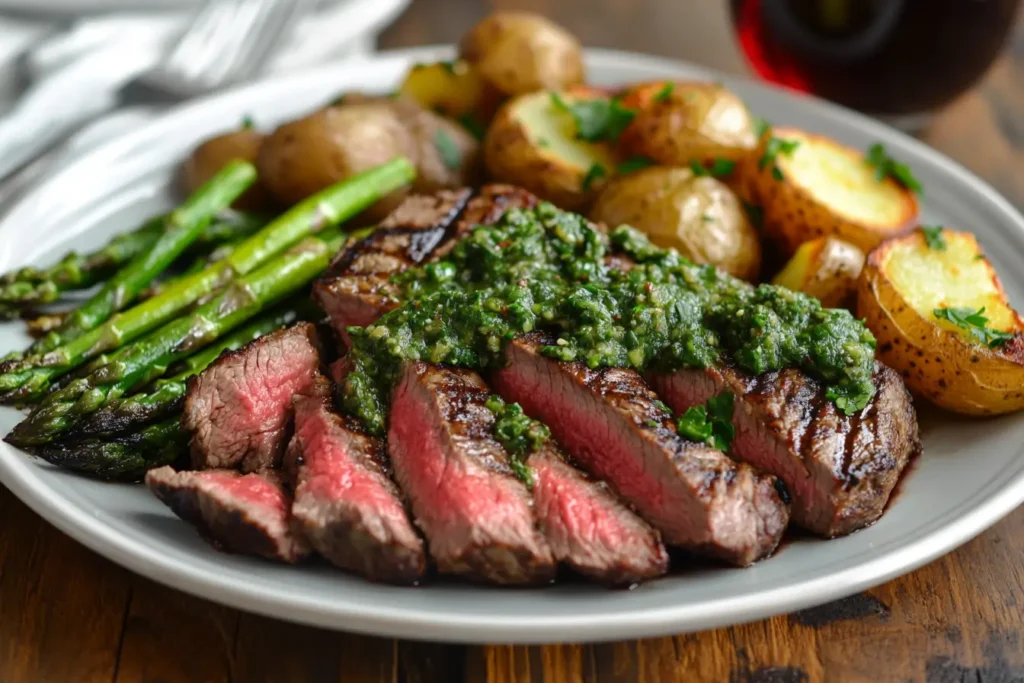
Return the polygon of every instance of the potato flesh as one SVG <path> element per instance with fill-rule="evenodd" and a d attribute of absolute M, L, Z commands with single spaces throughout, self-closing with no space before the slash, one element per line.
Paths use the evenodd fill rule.
<path fill-rule="evenodd" d="M 882 267 L 908 304 L 924 317 L 965 336 L 970 335 L 967 331 L 945 320 L 936 318 L 933 311 L 937 308 L 985 308 L 984 315 L 989 319 L 988 326 L 1003 331 L 1013 331 L 1016 327 L 1016 314 L 1007 304 L 989 263 L 983 258 L 976 258 L 979 252 L 973 236 L 944 230 L 946 250 L 929 249 L 922 236 L 914 239 L 899 240 L 888 249 Z"/>
<path fill-rule="evenodd" d="M 905 202 L 902 189 L 893 180 L 880 182 L 875 177 L 876 170 L 857 152 L 832 143 L 828 139 L 807 137 L 786 129 L 778 134 L 781 138 L 799 141 L 799 146 L 789 155 L 779 153 L 775 162 L 787 179 L 801 186 L 819 201 L 846 218 L 860 223 L 888 226 L 901 224 L 905 217 Z"/>
<path fill-rule="evenodd" d="M 611 154 L 605 147 L 580 140 L 575 137 L 575 122 L 571 115 L 557 107 L 548 93 L 539 93 L 532 96 L 524 98 L 514 111 L 514 115 L 523 125 L 531 141 L 542 149 L 545 156 L 555 157 L 565 164 L 571 165 L 583 173 L 587 173 L 594 163 L 601 164 L 609 175 L 614 169 L 614 160 Z M 569 103 L 576 102 L 574 98 L 563 94 L 563 100 Z"/>

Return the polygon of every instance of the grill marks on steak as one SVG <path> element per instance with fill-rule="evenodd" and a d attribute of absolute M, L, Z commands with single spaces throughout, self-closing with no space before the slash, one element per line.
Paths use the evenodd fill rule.
<path fill-rule="evenodd" d="M 314 324 L 303 323 L 262 337 L 240 349 L 224 354 L 189 384 L 182 421 L 183 427 L 191 432 L 192 465 L 197 469 L 240 467 L 246 473 L 278 465 L 288 441 L 293 397 L 317 390 L 320 364 L 318 342 Z"/>
<path fill-rule="evenodd" d="M 670 413 L 658 405 L 657 398 L 635 371 L 619 368 L 591 370 L 581 363 L 562 363 L 541 355 L 540 348 L 548 341 L 542 334 L 534 333 L 508 343 L 506 350 L 507 366 L 493 374 L 494 388 L 507 400 L 519 402 L 528 414 L 545 422 L 559 442 L 582 466 L 609 484 L 663 535 L 666 543 L 712 555 L 741 566 L 750 564 L 774 551 L 788 522 L 788 509 L 772 476 L 761 474 L 709 447 L 684 440 L 675 432 Z"/>
<path fill-rule="evenodd" d="M 372 580 L 397 583 L 414 583 L 425 573 L 426 559 L 422 541 L 414 529 L 401 499 L 399 490 L 389 476 L 383 442 L 364 433 L 352 422 L 332 413 L 325 398 L 313 396 L 298 398 L 295 403 L 295 432 L 286 454 L 285 467 L 294 485 L 293 525 L 321 555 L 340 568 L 352 571 Z"/>
<path fill-rule="evenodd" d="M 284 489 L 276 472 L 270 471 L 243 475 L 233 470 L 216 470 L 175 472 L 169 465 L 148 471 L 144 480 L 154 494 L 184 520 L 198 527 L 201 533 L 226 550 L 294 563 L 306 556 L 310 550 L 304 540 L 291 532 L 289 521 L 291 499 Z"/>
<path fill-rule="evenodd" d="M 396 479 L 410 501 L 418 525 L 426 537 L 430 553 L 440 572 L 501 584 L 529 584 L 552 580 L 556 568 L 550 549 L 536 528 L 530 497 L 526 487 L 513 475 L 506 452 L 492 436 L 494 417 L 484 404 L 490 392 L 478 374 L 469 370 L 447 368 L 416 362 L 407 364 L 393 394 L 387 443 Z"/>
<path fill-rule="evenodd" d="M 556 559 L 591 579 L 610 584 L 631 584 L 660 576 L 668 570 L 668 556 L 657 532 L 624 505 L 605 484 L 592 479 L 577 469 L 550 443 L 530 455 L 527 462 L 533 476 L 532 492 L 539 526 Z"/>
<path fill-rule="evenodd" d="M 793 499 L 792 514 L 795 523 L 826 538 L 846 534 L 868 525 L 880 517 L 902 471 L 919 446 L 917 422 L 910 395 L 897 373 L 878 363 L 875 374 L 876 395 L 860 414 L 845 416 L 825 397 L 825 387 L 799 370 L 789 369 L 751 377 L 731 368 L 687 369 L 664 375 L 650 375 L 651 384 L 674 410 L 681 412 L 727 390 L 736 396 L 733 421 L 737 433 L 730 450 L 741 460 L 782 479 Z"/>

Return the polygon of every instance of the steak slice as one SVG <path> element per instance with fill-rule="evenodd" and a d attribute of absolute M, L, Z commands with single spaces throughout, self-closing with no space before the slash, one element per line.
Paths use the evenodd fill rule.
<path fill-rule="evenodd" d="M 292 532 L 289 522 L 291 499 L 283 487 L 277 473 L 270 471 L 242 475 L 235 470 L 175 471 L 169 465 L 146 472 L 145 482 L 155 495 L 182 519 L 194 525 L 216 545 L 230 551 L 294 563 L 308 555 L 309 549 L 304 540 Z"/>
<path fill-rule="evenodd" d="M 549 443 L 531 455 L 527 462 L 533 476 L 533 497 L 540 528 L 552 549 L 556 559 L 591 579 L 610 584 L 631 584 L 662 575 L 668 570 L 668 556 L 657 532 L 623 504 L 605 484 L 592 479 L 569 463 L 558 449 Z"/>
<path fill-rule="evenodd" d="M 190 432 L 192 463 L 196 469 L 240 467 L 246 473 L 278 465 L 288 441 L 293 396 L 316 391 L 324 385 L 318 382 L 320 363 L 318 342 L 315 325 L 304 323 L 262 337 L 242 348 L 225 354 L 189 383 L 181 425 Z"/>
<path fill-rule="evenodd" d="M 441 190 L 433 194 L 409 196 L 367 237 L 341 251 L 326 273 L 314 286 L 314 298 L 328 314 L 336 331 L 347 341 L 346 327 L 368 325 L 383 313 L 398 305 L 397 292 L 389 280 L 393 274 L 422 263 L 443 241 L 450 238 L 456 221 L 473 192 L 467 189 Z"/>
<path fill-rule="evenodd" d="M 735 395 L 733 422 L 737 432 L 730 451 L 741 460 L 782 479 L 793 499 L 792 516 L 795 523 L 826 538 L 846 534 L 868 525 L 880 517 L 899 476 L 919 446 L 917 422 L 910 395 L 898 374 L 880 363 L 875 371 L 876 395 L 860 413 L 850 416 L 840 413 L 825 395 L 825 387 L 799 370 L 789 369 L 752 377 L 731 368 L 685 369 L 673 373 L 648 377 L 653 387 L 674 410 L 681 412 L 727 390 Z"/>
<path fill-rule="evenodd" d="M 594 475 L 607 482 L 648 521 L 661 532 L 666 543 L 718 557 L 738 565 L 749 565 L 775 550 L 790 516 L 777 478 L 760 473 L 707 446 L 682 439 L 676 432 L 670 416 L 637 372 L 624 368 L 588 369 L 584 364 L 559 362 L 540 354 L 540 347 L 550 340 L 533 332 L 506 345 L 507 366 L 493 374 L 494 387 L 506 400 L 519 402 L 527 414 L 546 423 L 567 452 Z"/>
<path fill-rule="evenodd" d="M 484 404 L 490 392 L 477 372 L 416 362 L 407 364 L 392 399 L 387 446 L 398 483 L 409 499 L 418 525 L 425 534 L 430 553 L 440 572 L 498 584 L 530 584 L 551 580 L 556 566 L 550 549 L 536 528 L 530 495 L 525 485 L 514 476 L 506 451 L 492 436 L 494 415 Z"/>
<path fill-rule="evenodd" d="M 362 432 L 355 423 L 332 413 L 325 398 L 312 396 L 297 398 L 295 404 L 295 432 L 286 455 L 285 466 L 294 485 L 295 499 L 292 509 L 293 524 L 298 534 L 306 538 L 316 551 L 338 567 L 355 572 L 373 580 L 396 583 L 414 583 L 426 572 L 426 558 L 422 541 L 414 529 L 400 497 L 400 492 L 389 476 L 383 442 Z"/>

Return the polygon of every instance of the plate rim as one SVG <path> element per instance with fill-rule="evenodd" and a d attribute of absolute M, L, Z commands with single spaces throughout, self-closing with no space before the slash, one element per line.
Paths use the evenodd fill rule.
<path fill-rule="evenodd" d="M 59 530 L 121 566 L 182 591 L 249 612 L 317 626 L 396 637 L 443 641 L 539 643 L 563 640 L 594 641 L 653 636 L 743 623 L 841 598 L 913 570 L 958 547 L 1000 520 L 1024 501 L 1024 469 L 1000 473 L 954 509 L 932 519 L 915 541 L 881 556 L 829 574 L 759 592 L 757 599 L 722 598 L 695 611 L 693 603 L 673 603 L 628 613 L 536 616 L 434 615 L 415 609 L 375 610 L 358 606 L 319 606 L 312 598 L 262 593 L 256 586 L 231 582 L 183 560 L 162 556 L 156 549 L 108 525 L 101 518 L 61 495 L 40 478 L 41 465 L 6 444 L 0 444 L 0 480 L 12 493 Z M 32 209 L 31 205 L 78 168 L 88 168 L 128 151 L 164 126 L 172 126 L 180 115 L 205 108 L 213 101 L 227 100 L 297 78 L 308 78 L 387 59 L 414 60 L 451 54 L 451 46 L 428 46 L 379 53 L 269 79 L 175 107 L 150 124 L 110 142 L 80 158 L 27 194 L 0 221 L 0 233 Z M 1016 231 L 1024 235 L 1024 218 L 996 190 L 965 168 L 927 145 L 860 114 L 809 96 L 801 104 L 824 108 L 829 117 L 884 139 L 896 137 L 981 199 Z M 682 61 L 617 50 L 587 49 L 587 60 L 617 64 L 618 68 L 643 67 L 678 71 L 775 92 L 781 90 L 741 76 L 728 75 Z"/>

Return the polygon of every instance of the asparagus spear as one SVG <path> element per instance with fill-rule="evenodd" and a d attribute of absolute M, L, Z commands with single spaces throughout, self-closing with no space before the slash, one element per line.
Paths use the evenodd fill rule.
<path fill-rule="evenodd" d="M 287 304 L 259 317 L 249 324 L 228 335 L 181 362 L 176 374 L 169 378 L 157 381 L 151 391 L 140 393 L 114 401 L 90 416 L 74 430 L 77 435 L 95 435 L 120 433 L 167 418 L 180 411 L 182 400 L 186 392 L 188 379 L 201 372 L 224 352 L 236 349 L 299 318 L 307 318 L 311 316 L 310 306 Z"/>
<path fill-rule="evenodd" d="M 192 244 L 208 226 L 215 215 L 225 209 L 256 180 L 256 168 L 248 162 L 236 160 L 230 162 L 166 218 L 164 231 L 150 248 L 134 258 L 107 281 L 97 294 L 68 315 L 60 329 L 50 333 L 30 348 L 29 353 L 44 353 L 76 339 L 104 322 L 135 299 L 139 292 L 158 276 Z"/>
<path fill-rule="evenodd" d="M 186 452 L 188 435 L 180 426 L 178 416 L 156 424 L 151 425 L 140 431 L 114 438 L 104 437 L 46 445 L 36 450 L 36 454 L 51 463 L 61 467 L 86 473 L 103 480 L 136 481 L 142 478 L 147 470 L 174 462 Z"/>
<path fill-rule="evenodd" d="M 173 321 L 140 341 L 117 352 L 108 362 L 87 377 L 74 380 L 66 386 L 48 395 L 43 403 L 4 439 L 17 447 L 36 446 L 52 442 L 68 432 L 84 418 L 138 387 L 162 375 L 170 364 L 186 358 L 247 321 L 273 303 L 297 292 L 323 271 L 344 240 L 338 229 L 332 228 L 315 237 L 309 237 L 283 255 L 247 276 L 232 283 L 219 295 L 190 314 Z"/>
<path fill-rule="evenodd" d="M 234 278 L 251 272 L 305 236 L 336 224 L 358 213 L 385 195 L 407 183 L 415 176 L 414 166 L 404 158 L 397 159 L 330 187 L 296 206 L 238 247 L 230 256 L 201 272 L 177 282 L 162 293 L 117 316 L 68 344 L 39 357 L 0 363 L 0 401 L 32 401 L 42 396 L 53 380 L 106 352 L 116 349 L 167 322 L 196 301 L 223 286 Z"/>

